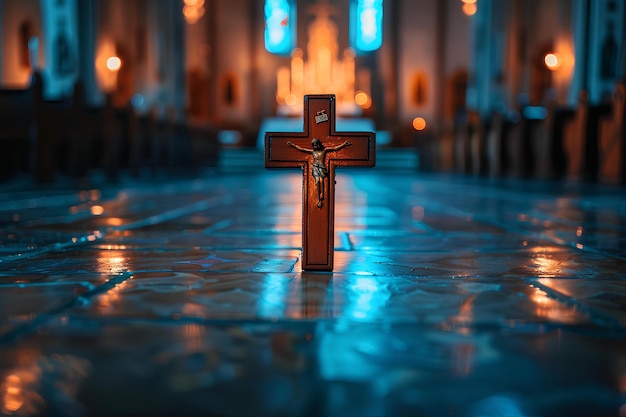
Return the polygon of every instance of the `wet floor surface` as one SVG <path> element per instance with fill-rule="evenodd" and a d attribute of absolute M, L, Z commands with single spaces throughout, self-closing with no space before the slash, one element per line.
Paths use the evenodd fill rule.
<path fill-rule="evenodd" d="M 131 181 L 80 190 L 59 185 L 46 189 L 23 189 L 12 184 L 0 184 L 0 412 L 7 415 L 186 416 L 626 416 L 626 189 L 606 186 L 422 175 L 416 173 L 346 170 L 337 175 L 334 273 L 301 273 L 301 175 L 297 172 L 261 172 L 164 181 Z"/>

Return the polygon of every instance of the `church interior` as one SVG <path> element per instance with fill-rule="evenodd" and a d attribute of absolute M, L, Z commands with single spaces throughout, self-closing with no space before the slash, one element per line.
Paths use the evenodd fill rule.
<path fill-rule="evenodd" d="M 473 417 L 626 416 L 626 2 L 613 0 L 0 0 L 0 412 L 8 416 L 454 416 Z M 327 266 L 315 267 L 319 255 Z"/>

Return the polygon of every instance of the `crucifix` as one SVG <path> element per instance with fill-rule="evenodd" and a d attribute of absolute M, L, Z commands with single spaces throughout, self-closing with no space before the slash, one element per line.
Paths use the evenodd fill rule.
<path fill-rule="evenodd" d="M 265 136 L 265 168 L 295 168 L 300 167 L 303 171 L 302 218 L 302 269 L 307 270 L 332 271 L 334 256 L 334 208 L 335 170 L 337 166 L 369 167 L 375 166 L 375 132 L 335 132 L 335 110 L 336 102 L 335 95 L 305 95 L 304 100 L 304 132 L 268 132 Z"/>

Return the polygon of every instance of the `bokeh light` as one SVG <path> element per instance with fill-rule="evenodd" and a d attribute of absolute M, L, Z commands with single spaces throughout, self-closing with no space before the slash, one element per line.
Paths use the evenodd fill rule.
<path fill-rule="evenodd" d="M 554 53 L 549 53 L 545 55 L 544 60 L 545 63 L 547 68 L 551 70 L 555 70 L 558 69 L 561 65 L 561 61 L 560 56 Z"/>
<path fill-rule="evenodd" d="M 122 63 L 121 59 L 116 56 L 112 56 L 108 58 L 106 62 L 106 66 L 109 71 L 116 72 L 120 70 Z"/>
<path fill-rule="evenodd" d="M 417 117 L 413 119 L 412 125 L 415 130 L 420 131 L 424 130 L 425 129 L 427 124 L 425 119 L 421 117 Z"/>
<path fill-rule="evenodd" d="M 470 16 L 476 14 L 477 10 L 477 4 L 475 3 L 464 3 L 462 7 L 462 10 L 465 15 Z"/>

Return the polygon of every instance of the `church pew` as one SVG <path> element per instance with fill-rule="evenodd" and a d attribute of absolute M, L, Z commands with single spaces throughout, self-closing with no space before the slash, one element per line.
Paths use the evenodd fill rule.
<path fill-rule="evenodd" d="M 33 99 L 33 90 L 29 89 L 0 89 L 0 150 L 0 179 L 6 179 L 20 172 L 25 172 L 30 168 L 29 155 L 35 129 L 35 123 L 33 115 L 34 104 Z"/>
<path fill-rule="evenodd" d="M 75 103 L 75 99 L 69 100 L 46 101 L 43 97 L 43 80 L 39 74 L 35 73 L 30 87 L 22 90 L 0 90 L 0 140 L 2 151 L 0 158 L 2 169 L 1 177 L 6 178 L 20 172 L 31 172 L 39 182 L 51 182 L 58 171 L 71 173 L 79 170 L 77 164 L 85 157 L 77 154 L 78 145 L 88 136 L 81 127 L 85 125 L 85 117 L 81 114 L 84 110 L 84 101 Z"/>
<path fill-rule="evenodd" d="M 487 167 L 487 173 L 491 176 L 501 175 L 503 169 L 504 161 L 502 157 L 504 123 L 504 115 L 499 112 L 494 112 L 487 127 L 486 138 Z"/>
<path fill-rule="evenodd" d="M 576 179 L 581 178 L 583 174 L 585 142 L 586 121 L 588 117 L 589 106 L 586 91 L 582 91 L 579 96 L 577 108 L 573 117 L 565 126 L 564 143 L 564 148 L 566 160 L 566 168 L 565 173 L 567 178 Z"/>
<path fill-rule="evenodd" d="M 83 178 L 87 175 L 91 165 L 93 144 L 94 128 L 95 121 L 98 120 L 99 113 L 97 108 L 89 108 L 86 104 L 86 98 L 83 84 L 80 81 L 75 84 L 71 100 L 71 105 L 69 109 L 69 116 L 67 117 L 70 127 L 67 141 L 68 151 L 68 158 L 66 170 L 69 175 L 78 178 Z"/>
<path fill-rule="evenodd" d="M 412 127 L 406 130 L 413 136 L 413 141 L 418 160 L 417 167 L 418 170 L 424 172 L 432 172 L 441 170 L 442 151 L 441 146 L 442 141 L 440 137 L 436 138 L 430 131 L 415 131 Z"/>
<path fill-rule="evenodd" d="M 216 168 L 219 163 L 221 145 L 218 139 L 218 129 L 210 123 L 188 123 L 189 132 L 191 144 L 191 161 L 194 172 L 198 173 L 204 168 Z"/>
<path fill-rule="evenodd" d="M 454 135 L 454 145 L 453 149 L 454 157 L 454 163 L 455 171 L 461 173 L 472 173 L 472 152 L 471 139 L 479 123 L 479 117 L 477 113 L 472 111 L 464 111 L 457 114 L 455 118 Z"/>
<path fill-rule="evenodd" d="M 610 106 L 604 104 L 600 105 L 589 105 L 587 94 L 584 90 L 579 97 L 579 103 L 572 120 L 566 123 L 564 145 L 567 163 L 566 173 L 568 178 L 573 179 L 592 181 L 598 181 L 600 172 L 600 146 L 599 137 L 600 125 L 603 119 L 609 115 L 611 110 Z"/>
<path fill-rule="evenodd" d="M 217 136 L 218 129 L 210 123 L 206 122 L 178 121 L 171 116 L 160 116 L 157 108 L 152 108 L 146 115 L 137 116 L 136 124 L 133 135 L 136 155 L 131 158 L 131 172 L 134 170 L 138 171 L 137 166 L 148 168 L 152 176 L 156 175 L 158 170 L 165 168 L 171 174 L 197 174 L 204 168 L 216 167 L 218 162 L 220 146 Z"/>
<path fill-rule="evenodd" d="M 515 112 L 508 113 L 494 112 L 486 125 L 486 149 L 487 173 L 492 176 L 518 175 L 521 169 L 518 156 L 520 143 L 519 136 L 520 125 L 519 114 Z"/>
<path fill-rule="evenodd" d="M 526 178 L 539 177 L 545 175 L 547 153 L 546 149 L 547 137 L 547 116 L 548 112 L 546 108 L 539 106 L 524 106 L 516 116 L 506 136 L 507 147 L 506 152 L 508 172 L 511 176 Z"/>
<path fill-rule="evenodd" d="M 58 174 L 68 174 L 70 170 L 72 150 L 72 137 L 74 132 L 74 128 L 72 114 L 72 101 L 68 98 L 56 100 L 48 100 L 43 103 L 44 108 L 38 126 L 38 130 L 43 130 L 41 140 L 46 141 L 44 149 L 49 149 L 51 155 L 44 155 L 38 154 L 39 159 L 46 160 L 45 163 L 50 163 L 53 171 L 49 178 L 37 178 L 45 182 L 53 179 Z M 52 161 L 46 161 L 51 156 Z"/>
<path fill-rule="evenodd" d="M 565 132 L 567 124 L 571 122 L 575 114 L 575 110 L 569 107 L 556 107 L 550 110 L 549 116 L 550 124 L 549 137 L 550 141 L 549 146 L 549 153 L 550 169 L 549 176 L 554 179 L 561 179 L 565 178 L 567 170 L 567 157 L 565 149 Z"/>
<path fill-rule="evenodd" d="M 600 166 L 600 179 L 605 182 L 614 183 L 618 183 L 622 185 L 626 185 L 626 84 L 620 83 L 616 87 L 612 96 L 610 114 L 605 117 L 600 121 L 599 130 Z"/>
<path fill-rule="evenodd" d="M 454 158 L 456 171 L 478 175 L 500 176 L 505 175 L 521 176 L 523 173 L 524 159 L 520 156 L 530 151 L 524 150 L 523 131 L 526 127 L 521 122 L 517 113 L 505 114 L 498 112 L 493 112 L 489 118 L 480 118 L 477 112 L 469 112 L 467 119 L 457 119 L 465 125 L 455 125 L 454 142 Z M 527 159 L 533 156 L 526 156 Z"/>
<path fill-rule="evenodd" d="M 83 120 L 84 103 L 73 104 L 73 100 L 68 99 L 49 101 L 43 99 L 43 80 L 39 73 L 34 73 L 30 87 L 22 90 L 0 90 L 0 143 L 2 147 L 0 158 L 2 169 L 0 177 L 4 179 L 21 172 L 25 173 L 30 172 L 38 182 L 45 183 L 53 181 L 58 172 L 72 173 L 78 170 L 78 161 L 85 160 L 85 155 L 78 156 L 77 145 L 89 135 L 79 128 L 87 123 L 78 124 L 78 120 Z"/>
<path fill-rule="evenodd" d="M 471 168 L 470 172 L 477 175 L 483 175 L 487 174 L 489 169 L 488 164 L 487 133 L 490 129 L 491 119 L 482 120 L 477 114 L 474 119 L 470 119 L 469 129 L 468 133 L 469 137 Z"/>
<path fill-rule="evenodd" d="M 48 183 L 54 181 L 59 174 L 77 178 L 85 178 L 93 168 L 103 170 L 109 180 L 118 179 L 121 169 L 129 170 L 132 175 L 139 175 L 143 167 L 150 167 L 154 173 L 166 167 L 170 173 L 178 172 L 188 174 L 197 173 L 204 168 L 217 166 L 220 147 L 217 138 L 217 129 L 209 124 L 192 124 L 169 117 L 159 119 L 155 116 L 139 116 L 131 105 L 120 108 L 115 107 L 111 96 L 101 107 L 87 107 L 82 85 L 78 83 L 72 96 L 62 100 L 50 101 L 43 98 L 43 80 L 39 74 L 34 74 L 32 83 L 29 89 L 0 90 L 0 180 L 7 179 L 20 172 L 30 173 L 38 183 Z"/>

